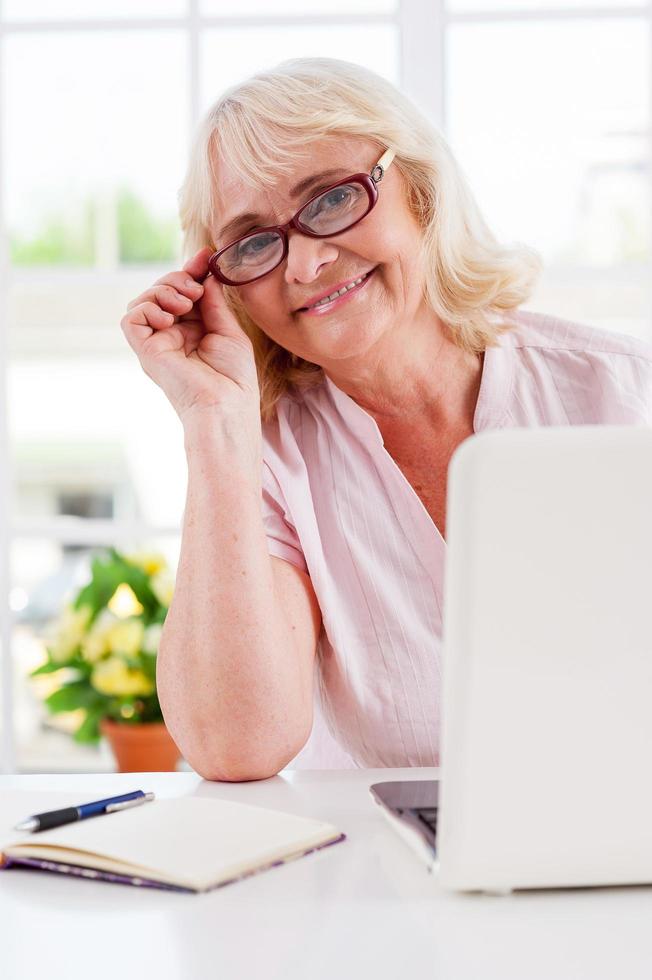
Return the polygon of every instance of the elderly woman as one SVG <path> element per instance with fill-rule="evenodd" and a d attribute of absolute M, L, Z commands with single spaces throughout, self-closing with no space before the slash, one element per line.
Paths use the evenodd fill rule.
<path fill-rule="evenodd" d="M 652 423 L 652 348 L 640 341 L 519 309 L 530 295 L 541 265 L 536 253 L 522 246 L 506 248 L 492 236 L 443 137 L 385 80 L 358 66 L 330 59 L 299 59 L 262 73 L 225 93 L 209 111 L 199 131 L 179 201 L 188 259 L 182 270 L 166 274 L 130 304 L 121 326 L 145 371 L 164 391 L 182 421 L 188 465 L 187 497 L 175 594 L 164 628 L 158 659 L 158 690 L 167 725 L 189 763 L 208 779 L 239 780 L 270 777 L 294 759 L 314 733 L 337 766 L 438 765 L 443 577 L 446 549 L 446 476 L 451 455 L 463 440 L 487 428 L 598 423 Z"/>

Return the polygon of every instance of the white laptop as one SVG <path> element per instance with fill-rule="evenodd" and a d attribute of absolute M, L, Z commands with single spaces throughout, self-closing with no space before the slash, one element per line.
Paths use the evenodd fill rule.
<path fill-rule="evenodd" d="M 390 820 L 436 870 L 442 885 L 453 889 L 501 891 L 524 888 L 652 883 L 652 427 L 583 426 L 488 431 L 472 437 L 459 446 L 450 463 L 448 493 L 448 552 L 445 573 L 441 782 L 376 783 L 370 790 Z"/>

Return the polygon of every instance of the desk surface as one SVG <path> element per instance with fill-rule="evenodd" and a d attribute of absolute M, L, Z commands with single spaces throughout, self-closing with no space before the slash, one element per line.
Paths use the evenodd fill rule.
<path fill-rule="evenodd" d="M 206 894 L 194 895 L 161 892 L 19 870 L 0 872 L 0 963 L 6 980 L 89 980 L 150 977 L 154 980 L 327 980 L 426 977 L 449 980 L 649 980 L 652 960 L 652 887 L 522 893 L 506 896 L 445 894 L 406 844 L 389 827 L 367 791 L 372 781 L 433 778 L 436 769 L 386 769 L 349 771 L 289 771 L 266 781 L 242 784 L 210 783 L 193 773 L 0 776 L 0 789 L 79 789 L 80 801 L 141 788 L 154 790 L 160 796 L 196 795 L 235 800 L 329 820 L 348 835 L 346 843 Z"/>

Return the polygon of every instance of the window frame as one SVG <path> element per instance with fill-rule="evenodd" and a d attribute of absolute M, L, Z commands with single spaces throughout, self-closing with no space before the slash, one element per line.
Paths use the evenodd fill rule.
<path fill-rule="evenodd" d="M 202 32 L 208 28 L 233 27 L 348 25 L 393 25 L 397 30 L 399 45 L 399 76 L 402 89 L 446 134 L 446 36 L 448 26 L 462 23 L 585 20 L 634 17 L 646 21 L 652 78 L 652 5 L 619 7 L 574 7 L 555 10 L 494 10 L 459 12 L 448 11 L 444 0 L 397 0 L 396 12 L 379 14 L 255 15 L 248 17 L 205 16 L 200 13 L 200 0 L 188 0 L 185 16 L 162 18 L 155 17 L 12 21 L 0 20 L 0 105 L 2 101 L 4 38 L 22 32 L 39 34 L 63 32 L 172 29 L 185 31 L 189 57 L 189 116 L 193 130 L 200 117 L 200 66 Z M 135 532 L 145 537 L 179 536 L 181 528 L 111 520 L 92 520 L 68 518 L 22 520 L 14 517 L 12 458 L 8 425 L 8 378 L 9 358 L 7 297 L 14 278 L 38 277 L 42 272 L 10 268 L 3 194 L 4 146 L 0 130 L 0 603 L 0 773 L 16 772 L 16 745 L 14 722 L 12 639 L 15 619 L 9 603 L 11 579 L 10 556 L 13 539 L 46 538 L 60 543 L 77 544 L 100 541 L 114 544 L 131 539 Z M 652 158 L 652 91 L 648 128 Z M 86 269 L 79 271 L 87 279 L 93 272 Z M 97 277 L 106 277 L 106 270 L 97 269 Z M 71 277 L 71 270 L 62 270 L 62 276 Z M 649 176 L 652 202 L 652 165 Z M 57 270 L 48 270 L 48 276 L 57 276 Z M 564 266 L 564 276 L 573 271 Z M 596 277 L 605 275 L 596 269 Z M 648 278 L 652 284 L 652 267 Z"/>

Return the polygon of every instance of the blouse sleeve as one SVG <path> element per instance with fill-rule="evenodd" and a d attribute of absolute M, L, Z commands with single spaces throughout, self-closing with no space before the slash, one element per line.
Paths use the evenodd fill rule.
<path fill-rule="evenodd" d="M 262 487 L 262 508 L 263 522 L 266 530 L 268 551 L 272 555 L 290 562 L 305 572 L 308 571 L 302 548 L 295 528 L 288 513 L 288 507 L 279 483 L 267 463 L 263 460 Z"/>

